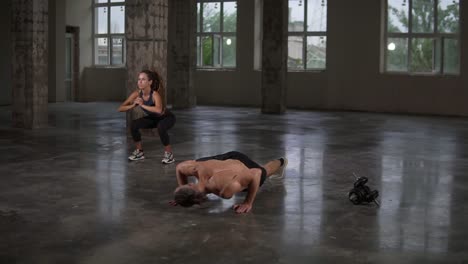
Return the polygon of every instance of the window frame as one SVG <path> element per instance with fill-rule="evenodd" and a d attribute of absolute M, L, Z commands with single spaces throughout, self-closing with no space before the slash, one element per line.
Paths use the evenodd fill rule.
<path fill-rule="evenodd" d="M 383 0 L 384 2 L 383 6 L 384 12 L 383 26 L 384 30 L 382 44 L 382 55 L 383 61 L 381 65 L 381 72 L 387 74 L 416 75 L 441 76 L 456 76 L 460 75 L 461 66 L 459 62 L 458 73 L 444 72 L 444 40 L 449 39 L 457 40 L 460 44 L 461 20 L 461 16 L 458 17 L 458 31 L 455 33 L 441 33 L 438 29 L 438 5 L 441 0 L 434 0 L 433 33 L 426 33 L 412 32 L 413 26 L 413 11 L 412 13 L 413 0 L 406 0 L 406 4 L 408 5 L 408 30 L 406 33 L 402 32 L 388 32 L 388 25 L 389 17 L 388 10 L 389 0 Z M 427 72 L 411 71 L 412 53 L 412 49 L 411 47 L 413 39 L 433 39 L 434 44 L 432 72 Z M 407 48 L 406 71 L 389 71 L 387 63 L 388 59 L 388 38 L 399 38 L 407 40 Z M 458 51 L 459 56 L 461 53 L 461 46 L 459 43 L 457 52 Z M 461 12 L 460 7 L 460 0 L 458 3 L 458 11 Z M 437 43 L 441 43 L 438 46 Z"/>
<path fill-rule="evenodd" d="M 326 70 L 328 61 L 327 57 L 328 45 L 328 10 L 328 0 L 322 0 L 326 7 L 326 24 L 325 31 L 308 31 L 308 0 L 303 0 L 304 12 L 303 31 L 289 31 L 289 16 L 288 19 L 288 29 L 287 33 L 288 41 L 288 58 L 289 56 L 289 37 L 302 37 L 302 54 L 303 68 L 291 68 L 287 65 L 287 72 L 321 72 Z M 325 37 L 326 44 L 325 45 L 325 66 L 322 68 L 307 68 L 307 41 L 308 37 Z M 288 0 L 288 10 L 290 1 Z"/>
<path fill-rule="evenodd" d="M 196 42 L 196 69 L 205 70 L 233 70 L 237 69 L 238 65 L 238 25 L 239 19 L 238 4 L 239 0 L 196 0 L 196 12 L 197 26 L 195 34 Z M 220 10 L 220 27 L 219 31 L 203 32 L 203 3 L 218 3 Z M 224 32 L 224 3 L 229 2 L 236 4 L 236 31 L 232 32 Z M 226 37 L 234 37 L 235 41 L 235 66 L 223 66 L 223 39 Z M 212 65 L 203 65 L 203 48 L 202 41 L 204 37 L 211 37 Z M 216 65 L 215 51 L 215 38 L 220 38 L 217 57 L 218 57 L 219 65 Z"/>
<path fill-rule="evenodd" d="M 97 3 L 96 4 L 97 0 L 92 0 L 92 17 L 93 15 L 92 24 L 93 45 L 92 56 L 93 66 L 98 67 L 114 67 L 118 68 L 125 67 L 126 63 L 126 50 L 125 27 L 124 29 L 124 33 L 111 33 L 111 7 L 120 6 L 124 6 L 124 12 L 126 12 L 125 0 L 121 0 L 118 2 L 110 2 L 113 0 L 108 0 L 104 3 Z M 97 49 L 96 40 L 99 38 L 107 38 L 108 46 L 108 59 L 106 64 L 100 64 L 96 63 L 96 55 Z M 96 8 L 100 7 L 107 7 L 107 33 L 96 33 Z M 112 40 L 115 38 L 122 38 L 122 63 L 113 63 L 112 59 L 113 57 Z M 125 24 L 125 19 L 126 19 L 124 14 L 124 26 Z"/>

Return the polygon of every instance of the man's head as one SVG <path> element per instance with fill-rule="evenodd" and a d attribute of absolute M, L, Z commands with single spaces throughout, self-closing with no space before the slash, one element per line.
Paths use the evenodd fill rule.
<path fill-rule="evenodd" d="M 174 193 L 174 199 L 176 203 L 184 207 L 190 207 L 194 205 L 195 204 L 199 204 L 206 200 L 205 194 L 199 191 L 196 185 L 189 183 L 191 184 L 184 185 L 177 188 L 176 189 Z"/>

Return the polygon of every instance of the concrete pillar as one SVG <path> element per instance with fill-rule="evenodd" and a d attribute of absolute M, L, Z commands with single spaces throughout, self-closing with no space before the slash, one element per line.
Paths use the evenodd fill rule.
<path fill-rule="evenodd" d="M 287 30 L 288 4 L 288 0 L 263 0 L 263 30 L 262 53 L 262 72 L 261 76 L 262 90 L 262 113 L 284 113 L 286 109 L 287 64 Z"/>
<path fill-rule="evenodd" d="M 12 104 L 12 62 L 12 54 L 11 47 L 12 43 L 11 38 L 11 33 L 12 11 L 11 9 L 12 1 L 4 1 L 2 7 L 0 10 L 0 32 L 2 32 L 2 41 L 0 41 L 0 78 L 2 85 L 0 85 L 0 106 Z"/>
<path fill-rule="evenodd" d="M 171 0 L 169 3 L 170 24 L 169 37 L 169 61 L 168 86 L 170 90 L 170 98 L 173 108 L 190 108 L 196 105 L 194 85 L 193 84 L 193 78 L 196 62 L 196 41 L 195 37 L 196 25 L 196 0 Z"/>
<path fill-rule="evenodd" d="M 127 95 L 137 88 L 137 74 L 144 69 L 156 70 L 161 76 L 166 84 L 167 78 L 167 57 L 168 23 L 168 0 L 126 0 L 126 48 L 127 52 L 126 56 L 127 68 Z M 128 115 L 127 121 L 127 125 L 129 125 L 130 120 L 141 116 L 142 112 L 130 111 L 133 113 Z M 166 96 L 164 91 L 160 93 L 165 102 Z"/>
<path fill-rule="evenodd" d="M 11 27 L 12 37 L 12 87 L 13 93 L 12 104 L 13 102 L 12 116 L 13 126 L 21 128 L 37 128 L 47 126 L 48 118 L 47 116 L 48 112 L 47 106 L 48 100 L 48 0 L 14 0 L 12 3 L 12 23 Z"/>

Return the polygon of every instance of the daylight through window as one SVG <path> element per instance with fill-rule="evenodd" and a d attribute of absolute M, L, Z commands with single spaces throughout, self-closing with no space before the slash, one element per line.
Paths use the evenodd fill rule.
<path fill-rule="evenodd" d="M 93 6 L 94 12 L 94 65 L 121 65 L 125 64 L 125 0 L 94 0 Z"/>
<path fill-rule="evenodd" d="M 327 0 L 289 0 L 288 29 L 288 69 L 293 70 L 318 70 L 326 68 L 327 18 Z"/>
<path fill-rule="evenodd" d="M 200 68 L 232 68 L 236 67 L 236 51 L 237 43 L 236 39 L 237 25 L 237 1 L 220 1 L 198 0 L 197 5 L 197 66 Z"/>
<path fill-rule="evenodd" d="M 460 61 L 459 60 L 460 45 L 459 38 L 459 0 L 387 0 L 386 13 L 386 33 L 384 50 L 385 58 L 384 69 L 388 72 L 418 73 L 435 74 L 459 74 Z"/>

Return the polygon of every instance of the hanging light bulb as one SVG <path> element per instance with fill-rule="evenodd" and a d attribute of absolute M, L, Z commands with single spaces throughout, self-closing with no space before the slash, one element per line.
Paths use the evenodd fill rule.
<path fill-rule="evenodd" d="M 322 0 L 321 2 L 321 6 L 324 7 L 325 5 L 325 0 Z"/>
<path fill-rule="evenodd" d="M 120 11 L 123 11 L 123 6 L 121 6 L 120 9 Z"/>
<path fill-rule="evenodd" d="M 299 0 L 298 6 L 302 6 L 302 0 Z"/>
<path fill-rule="evenodd" d="M 406 0 L 403 0 L 402 5 L 402 6 L 406 6 Z"/>
<path fill-rule="evenodd" d="M 106 13 L 106 7 L 104 7 L 104 9 L 103 13 Z"/>
<path fill-rule="evenodd" d="M 217 9 L 218 7 L 218 3 L 216 1 L 214 8 Z"/>

